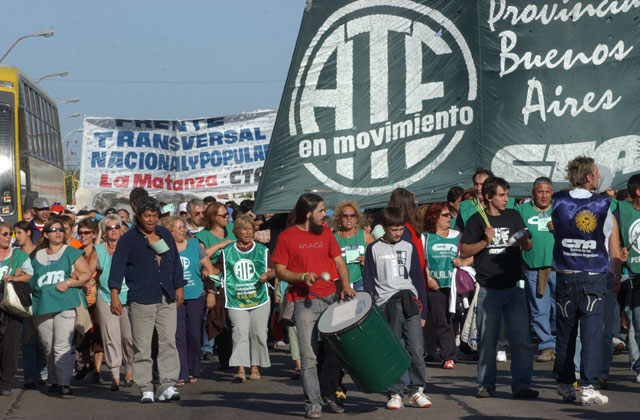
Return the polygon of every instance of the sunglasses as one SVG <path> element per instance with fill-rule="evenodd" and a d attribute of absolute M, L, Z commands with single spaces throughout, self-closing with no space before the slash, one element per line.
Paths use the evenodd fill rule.
<path fill-rule="evenodd" d="M 92 234 L 95 232 L 89 230 L 87 231 L 78 231 L 78 236 L 82 236 Z"/>
<path fill-rule="evenodd" d="M 47 233 L 64 232 L 64 228 L 60 227 L 54 227 L 44 231 Z"/>
<path fill-rule="evenodd" d="M 46 207 L 47 208 L 36 208 L 33 210 L 38 211 L 50 211 L 50 208 Z"/>
<path fill-rule="evenodd" d="M 451 217 L 453 216 L 449 213 L 443 213 L 442 212 L 441 217 Z"/>
<path fill-rule="evenodd" d="M 199 211 L 201 212 L 195 212 L 192 214 L 197 215 L 203 215 L 206 213 L 203 211 Z"/>
<path fill-rule="evenodd" d="M 11 235 L 11 231 L 7 231 L 9 232 L 5 232 L 1 234 L 0 235 L 0 236 L 7 237 Z"/>
<path fill-rule="evenodd" d="M 353 218 L 354 219 L 356 218 L 356 214 L 343 214 L 340 216 L 344 219 L 349 219 Z"/>
<path fill-rule="evenodd" d="M 229 214 L 227 213 L 223 214 L 217 214 L 216 216 L 224 218 L 229 218 Z"/>
<path fill-rule="evenodd" d="M 120 225 L 111 225 L 113 226 L 108 226 L 106 227 L 106 231 L 119 230 L 121 229 Z"/>

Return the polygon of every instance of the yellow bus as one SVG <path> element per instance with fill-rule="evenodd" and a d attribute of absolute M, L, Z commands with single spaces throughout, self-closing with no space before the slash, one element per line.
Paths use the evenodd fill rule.
<path fill-rule="evenodd" d="M 0 66 L 0 216 L 7 222 L 12 223 L 21 219 L 23 209 L 30 208 L 34 199 L 39 196 L 47 199 L 51 204 L 58 202 L 64 205 L 66 201 L 65 190 L 65 178 L 59 118 L 56 102 L 36 83 L 15 67 Z"/>

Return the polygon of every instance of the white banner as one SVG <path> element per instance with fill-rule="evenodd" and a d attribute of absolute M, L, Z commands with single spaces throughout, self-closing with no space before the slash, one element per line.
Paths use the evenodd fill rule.
<path fill-rule="evenodd" d="M 80 188 L 88 190 L 124 194 L 136 187 L 143 187 L 154 195 L 163 192 L 201 196 L 256 191 L 268 149 L 276 114 L 276 110 L 264 110 L 248 113 L 219 117 L 188 120 L 144 120 L 86 117 L 83 124 L 83 144 L 80 177 Z"/>

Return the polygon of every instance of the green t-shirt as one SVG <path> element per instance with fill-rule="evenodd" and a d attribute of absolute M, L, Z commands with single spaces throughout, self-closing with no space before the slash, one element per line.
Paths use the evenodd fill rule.
<path fill-rule="evenodd" d="M 100 297 L 105 303 L 110 304 L 111 302 L 111 297 L 110 290 L 108 286 L 108 281 L 111 267 L 112 257 L 108 252 L 104 243 L 95 246 L 93 250 L 97 253 L 98 265 L 101 271 L 100 277 L 98 280 L 98 288 Z M 123 282 L 118 297 L 122 305 L 127 304 L 127 297 L 128 287 L 123 277 Z"/>
<path fill-rule="evenodd" d="M 8 256 L 4 261 L 0 261 L 0 278 L 5 274 L 13 275 L 18 268 L 22 268 L 26 274 L 33 274 L 32 266 L 29 257 L 30 256 L 20 249 L 14 248 L 10 248 L 10 252 Z"/>
<path fill-rule="evenodd" d="M 630 202 L 624 201 L 619 201 L 618 206 L 620 217 L 620 230 L 624 246 L 628 247 L 640 234 L 640 210 L 636 210 Z M 629 251 L 629 255 L 626 263 L 631 273 L 640 274 L 640 239 L 637 239 Z"/>
<path fill-rule="evenodd" d="M 46 249 L 41 250 L 36 253 L 36 257 L 31 261 L 34 269 L 34 274 L 30 281 L 32 289 L 33 312 L 36 317 L 51 313 L 54 313 L 76 308 L 82 303 L 87 307 L 86 297 L 81 288 L 71 287 L 62 293 L 56 290 L 56 284 L 67 280 L 70 276 L 73 269 L 74 262 L 85 254 L 81 250 L 71 247 L 65 245 L 61 253 L 60 258 L 54 261 L 48 259 L 52 257 L 46 254 Z M 47 260 L 46 264 L 41 263 L 40 259 Z M 42 254 L 44 258 L 39 258 Z"/>
<path fill-rule="evenodd" d="M 450 230 L 448 236 L 444 237 L 437 234 L 429 233 L 424 233 L 422 237 L 424 245 L 424 253 L 428 268 L 429 275 L 437 280 L 440 287 L 451 287 L 453 272 L 453 260 L 457 255 L 459 237 L 460 233 L 455 230 Z"/>
<path fill-rule="evenodd" d="M 342 251 L 342 257 L 347 265 L 350 283 L 356 283 L 363 280 L 363 271 L 362 266 L 359 261 L 355 260 L 355 258 L 365 255 L 366 249 L 366 242 L 364 232 L 361 228 L 353 237 L 347 238 L 341 238 L 337 232 L 334 235 Z"/>
<path fill-rule="evenodd" d="M 210 247 L 220 242 L 225 240 L 230 239 L 234 241 L 237 239 L 233 233 L 233 224 L 228 224 L 226 230 L 227 236 L 223 238 L 219 238 L 207 229 L 202 230 L 195 235 L 196 239 L 198 239 L 204 246 L 206 248 Z M 210 257 L 211 261 L 214 265 L 220 256 L 221 250 L 219 250 Z"/>
<path fill-rule="evenodd" d="M 540 213 L 534 209 L 532 201 L 520 205 L 516 208 L 526 225 L 532 235 L 532 248 L 528 251 L 522 251 L 522 256 L 526 266 L 533 269 L 535 268 L 550 267 L 553 259 L 554 235 L 548 230 L 547 223 L 551 221 L 551 207 L 546 212 Z"/>

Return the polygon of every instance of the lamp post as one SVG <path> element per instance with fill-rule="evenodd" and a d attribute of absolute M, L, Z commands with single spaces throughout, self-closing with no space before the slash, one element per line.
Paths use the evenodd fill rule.
<path fill-rule="evenodd" d="M 73 113 L 71 114 L 66 117 L 67 119 L 77 117 L 81 116 L 80 115 L 80 113 Z"/>
<path fill-rule="evenodd" d="M 57 105 L 65 104 L 70 103 L 75 103 L 79 102 L 80 99 L 78 97 L 74 97 L 57 103 Z"/>
<path fill-rule="evenodd" d="M 21 40 L 32 37 L 38 37 L 42 36 L 45 37 L 50 37 L 54 34 L 53 30 L 49 29 L 47 30 L 41 31 L 33 34 L 25 35 L 17 39 L 5 53 L 0 59 L 0 64 L 12 50 Z"/>
<path fill-rule="evenodd" d="M 68 75 L 68 71 L 67 70 L 64 70 L 49 74 L 48 74 L 40 78 L 36 83 L 38 84 L 43 80 L 46 78 L 55 77 L 64 77 Z"/>

